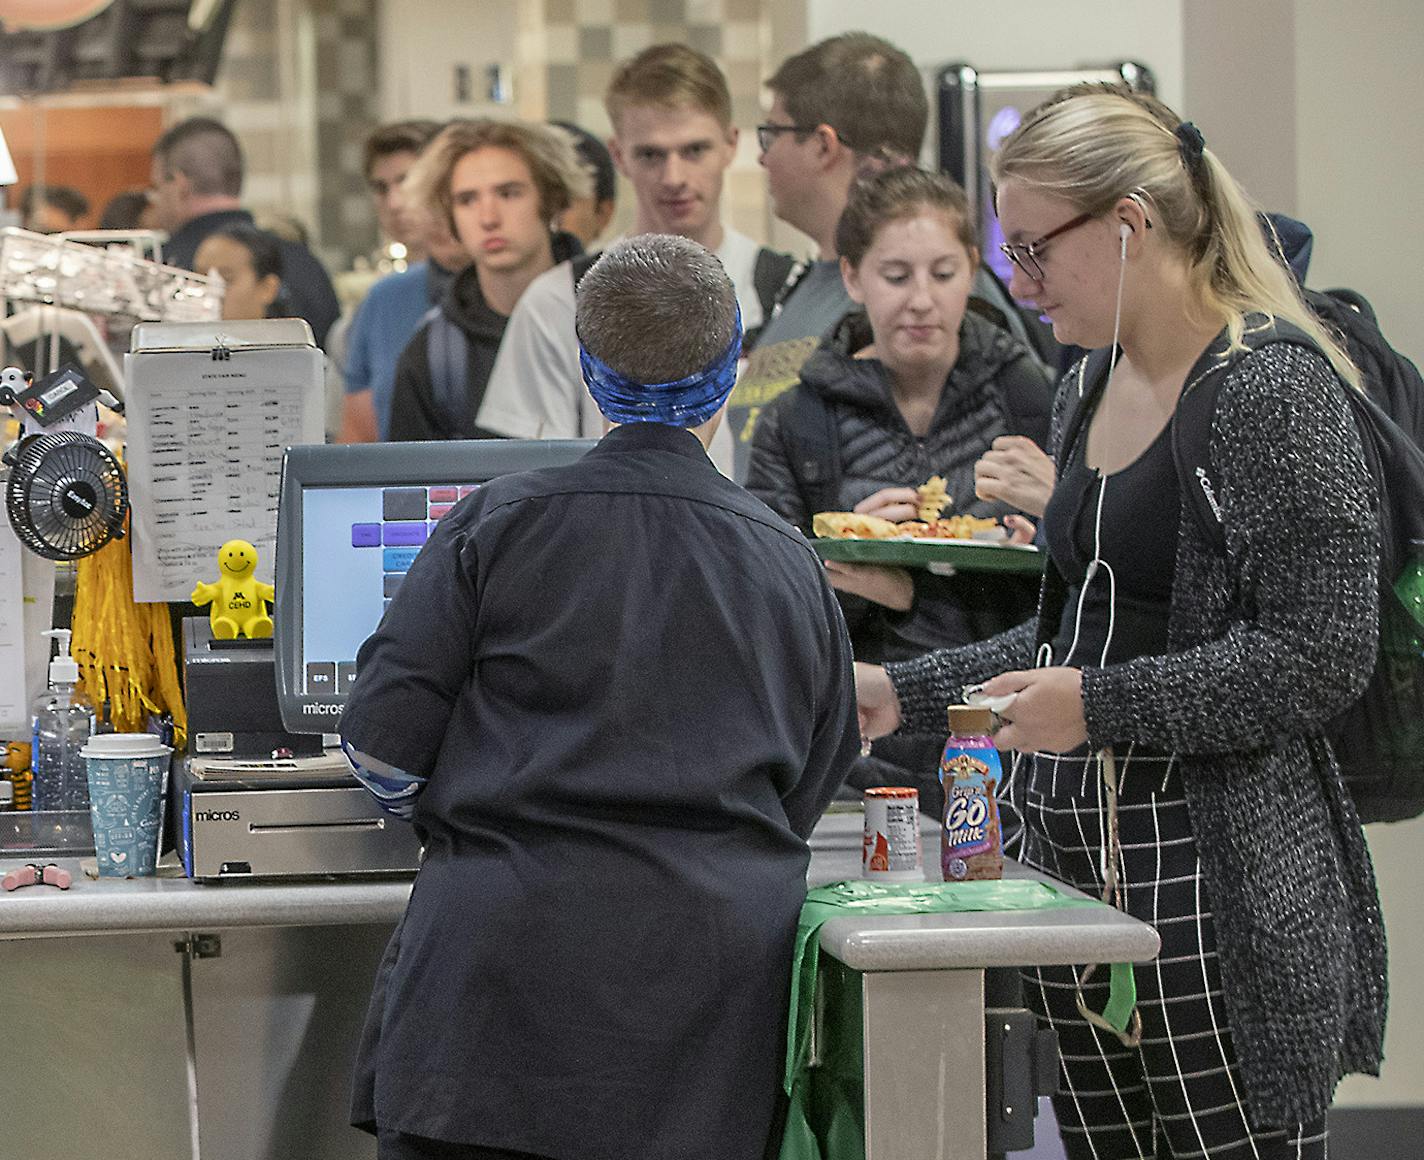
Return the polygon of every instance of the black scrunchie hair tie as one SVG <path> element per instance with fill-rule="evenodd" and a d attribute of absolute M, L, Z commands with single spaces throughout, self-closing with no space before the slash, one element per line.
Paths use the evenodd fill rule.
<path fill-rule="evenodd" d="M 1204 138 L 1199 129 L 1189 120 L 1178 125 L 1175 131 L 1179 144 L 1179 150 L 1185 164 L 1189 171 L 1194 173 L 1199 169 L 1204 147 Z"/>

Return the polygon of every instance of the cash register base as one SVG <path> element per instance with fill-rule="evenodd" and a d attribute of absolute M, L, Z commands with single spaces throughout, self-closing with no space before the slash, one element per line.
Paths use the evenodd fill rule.
<path fill-rule="evenodd" d="M 338 876 L 343 877 L 411 873 L 419 866 L 419 844 L 411 824 L 384 815 L 351 774 L 339 751 L 318 757 L 261 762 L 185 757 L 175 773 L 178 841 L 185 873 L 200 881 Z"/>

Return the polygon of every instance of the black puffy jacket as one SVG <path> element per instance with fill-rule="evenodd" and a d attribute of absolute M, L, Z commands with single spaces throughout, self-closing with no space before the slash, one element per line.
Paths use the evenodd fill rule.
<path fill-rule="evenodd" d="M 999 516 L 1012 509 L 974 497 L 973 466 L 999 434 L 1023 434 L 1045 447 L 1053 392 L 1051 380 L 1026 347 L 1000 328 L 970 312 L 960 329 L 960 357 L 949 374 L 929 432 L 918 438 L 909 429 L 891 395 L 888 373 L 878 360 L 852 357 L 871 340 L 864 313 L 854 312 L 838 324 L 802 368 L 800 381 L 757 417 L 746 487 L 790 522 L 809 532 L 812 499 L 803 493 L 791 466 L 796 440 L 786 429 L 797 421 L 796 392 L 815 391 L 835 416 L 841 464 L 837 510 L 851 510 L 858 501 L 887 486 L 919 486 L 935 473 L 945 478 L 951 502 L 945 513 Z M 915 657 L 929 650 L 979 640 L 1017 624 L 1033 613 L 1037 582 L 998 574 L 961 574 L 945 578 L 914 568 L 915 600 L 909 612 L 895 612 L 854 597 L 841 595 L 858 660 L 877 661 Z"/>

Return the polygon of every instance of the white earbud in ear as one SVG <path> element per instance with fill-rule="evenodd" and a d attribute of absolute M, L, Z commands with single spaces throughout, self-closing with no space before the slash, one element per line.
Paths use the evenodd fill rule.
<path fill-rule="evenodd" d="M 1132 228 L 1129 223 L 1123 222 L 1120 226 L 1121 252 L 1121 257 L 1125 262 L 1128 239 L 1132 232 Z"/>

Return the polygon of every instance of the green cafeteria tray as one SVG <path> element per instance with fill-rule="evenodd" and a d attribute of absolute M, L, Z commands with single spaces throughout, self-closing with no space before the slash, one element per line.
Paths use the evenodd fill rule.
<path fill-rule="evenodd" d="M 1035 546 L 971 540 L 877 540 L 846 538 L 818 538 L 810 541 L 813 548 L 822 559 L 843 562 L 899 566 L 924 567 L 936 572 L 969 571 L 1033 574 L 1043 571 L 1042 555 Z"/>

